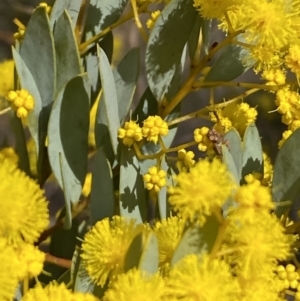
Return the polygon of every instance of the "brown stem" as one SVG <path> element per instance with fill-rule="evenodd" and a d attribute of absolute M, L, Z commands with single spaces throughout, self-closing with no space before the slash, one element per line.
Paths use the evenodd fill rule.
<path fill-rule="evenodd" d="M 67 268 L 71 268 L 72 261 L 67 259 L 57 257 L 52 255 L 48 253 L 46 253 L 46 257 L 45 261 L 49 263 L 51 263 L 61 267 Z"/>

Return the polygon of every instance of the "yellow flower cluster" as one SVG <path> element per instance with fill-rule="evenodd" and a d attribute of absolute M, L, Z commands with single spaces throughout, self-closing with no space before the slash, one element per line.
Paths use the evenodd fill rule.
<path fill-rule="evenodd" d="M 155 145 L 158 141 L 159 136 L 165 136 L 167 135 L 169 130 L 168 127 L 167 123 L 159 116 L 149 116 L 143 123 L 142 131 L 143 135 L 147 140 L 147 141 L 151 141 L 155 143 Z"/>
<path fill-rule="evenodd" d="M 19 118 L 23 118 L 27 117 L 29 112 L 34 109 L 34 100 L 27 90 L 23 89 L 19 90 L 13 91 L 8 92 L 6 99 L 12 103 L 12 108 L 16 111 L 17 115 Z"/>
<path fill-rule="evenodd" d="M 184 149 L 180 149 L 182 150 L 178 151 L 178 158 L 176 162 L 176 166 L 180 172 L 183 171 L 187 172 L 190 168 L 194 166 L 196 162 L 194 159 L 195 155 L 192 151 L 187 151 Z"/>
<path fill-rule="evenodd" d="M 169 202 L 184 220 L 188 220 L 192 222 L 197 221 L 201 226 L 206 222 L 206 217 L 212 214 L 215 210 L 219 210 L 231 195 L 235 185 L 232 177 L 224 164 L 217 159 L 213 159 L 212 162 L 205 160 L 201 160 L 187 172 L 180 172 L 176 177 L 177 185 L 169 188 Z"/>
<path fill-rule="evenodd" d="M 142 128 L 134 121 L 125 122 L 124 128 L 120 128 L 118 131 L 118 138 L 122 139 L 123 144 L 130 147 L 136 141 L 141 141 L 144 137 L 148 141 L 153 141 L 156 145 L 160 136 L 166 136 L 168 133 L 168 126 L 166 122 L 162 118 L 158 116 L 150 116 L 143 122 L 143 126 Z"/>
<path fill-rule="evenodd" d="M 238 104 L 234 102 L 234 103 L 229 104 L 223 109 L 217 109 L 215 114 L 210 113 L 210 117 L 212 121 L 216 123 L 215 127 L 219 131 L 223 129 L 224 133 L 228 132 L 230 129 L 235 128 L 239 132 L 242 137 L 247 126 L 255 121 L 258 113 L 256 109 L 251 107 L 246 103 L 242 103 Z M 217 119 L 216 115 L 219 117 Z"/>
<path fill-rule="evenodd" d="M 148 174 L 147 172 L 144 176 L 144 180 L 146 188 L 149 190 L 156 192 L 156 193 L 160 191 L 161 189 L 162 188 L 166 186 L 166 171 L 163 170 L 156 167 L 157 166 L 153 166 L 148 169 Z"/>

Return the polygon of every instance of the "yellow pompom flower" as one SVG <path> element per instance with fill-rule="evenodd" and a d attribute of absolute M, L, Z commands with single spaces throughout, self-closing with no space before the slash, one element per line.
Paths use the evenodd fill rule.
<path fill-rule="evenodd" d="M 148 140 L 146 141 L 151 141 L 157 144 L 159 135 L 160 136 L 165 136 L 167 135 L 169 130 L 168 127 L 167 123 L 159 116 L 149 116 L 145 121 L 144 119 L 142 130 L 143 136 Z"/>
<path fill-rule="evenodd" d="M 125 255 L 133 238 L 139 233 L 143 232 L 143 225 L 136 225 L 134 220 L 129 220 L 120 216 L 114 216 L 110 222 L 108 218 L 106 218 L 96 223 L 94 227 L 85 235 L 82 247 L 83 252 L 81 256 L 83 260 L 86 269 L 92 280 L 100 286 L 104 286 L 106 282 L 107 278 L 122 273 L 123 271 Z"/>
<path fill-rule="evenodd" d="M 155 192 L 159 192 L 161 189 L 162 188 L 166 186 L 166 171 L 163 170 L 156 167 L 157 166 L 153 166 L 148 169 L 148 173 L 143 176 L 145 184 L 145 187 L 149 190 L 151 190 Z"/>
<path fill-rule="evenodd" d="M 165 300 L 187 300 L 191 301 L 208 300 L 220 300 L 224 301 L 239 300 L 238 298 L 240 290 L 237 280 L 231 274 L 229 265 L 225 262 L 218 259 L 212 259 L 207 255 L 203 255 L 200 257 L 195 254 L 191 254 L 186 256 L 181 260 L 170 270 L 170 274 L 166 281 L 166 286 L 167 292 Z"/>
<path fill-rule="evenodd" d="M 160 267 L 167 268 L 170 263 L 177 245 L 181 239 L 185 224 L 184 220 L 176 216 L 174 216 L 167 219 L 162 220 L 161 222 L 157 222 L 154 227 L 154 231 L 157 237 L 159 246 L 159 255 Z"/>
<path fill-rule="evenodd" d="M 259 180 L 255 179 L 252 175 L 246 177 L 247 184 L 239 187 L 236 192 L 234 197 L 235 201 L 245 208 L 249 209 L 260 210 L 264 210 L 268 211 L 274 209 L 274 204 L 272 201 L 271 191 L 269 187 L 262 186 Z"/>
<path fill-rule="evenodd" d="M 194 6 L 198 9 L 200 13 L 204 18 L 211 19 L 215 18 L 219 19 L 223 19 L 225 14 L 230 8 L 233 4 L 238 4 L 236 0 L 218 0 L 214 1 L 202 0 L 194 0 Z"/>
<path fill-rule="evenodd" d="M 238 210 L 229 216 L 230 222 L 226 230 L 227 241 L 231 242 L 228 248 L 237 248 L 237 252 L 231 255 L 230 260 L 235 263 L 236 269 L 236 273 L 244 279 L 253 279 L 257 277 L 263 277 L 269 274 L 271 268 L 277 260 L 280 261 L 286 260 L 290 256 L 294 239 L 291 235 L 285 234 L 285 229 L 277 218 L 276 216 L 259 211 L 255 214 L 253 214 L 249 220 L 246 214 L 240 214 Z"/>
<path fill-rule="evenodd" d="M 176 163 L 176 167 L 177 167 L 179 171 L 187 171 L 192 167 L 195 165 L 196 161 L 194 160 L 195 154 L 191 151 L 187 151 L 184 149 L 182 149 L 178 151 L 178 158 Z"/>
<path fill-rule="evenodd" d="M 55 282 L 53 282 L 44 287 L 39 283 L 35 287 L 31 289 L 25 294 L 21 300 L 22 301 L 64 301 L 99 301 L 99 299 L 93 295 L 89 293 L 71 292 L 64 283 L 59 284 Z"/>
<path fill-rule="evenodd" d="M 159 274 L 149 275 L 139 270 L 133 269 L 124 274 L 119 275 L 117 279 L 111 283 L 110 287 L 105 293 L 103 301 L 136 301 L 140 300 L 147 301 L 162 301 L 167 299 L 164 299 L 165 287 L 163 278 Z"/>
<path fill-rule="evenodd" d="M 27 90 L 23 89 L 20 90 L 12 91 L 10 91 L 7 95 L 7 100 L 12 103 L 12 108 L 16 111 L 19 118 L 23 118 L 27 117 L 28 113 L 34 108 L 34 100 Z"/>
<path fill-rule="evenodd" d="M 157 10 L 151 13 L 151 18 L 148 19 L 146 23 L 147 28 L 151 30 L 153 28 L 156 21 L 160 15 L 161 11 Z"/>
<path fill-rule="evenodd" d="M 49 223 L 48 204 L 44 196 L 44 192 L 39 188 L 38 184 L 26 175 L 0 153 L 0 160 L 1 164 L 0 169 L 0 178 L 2 179 L 0 183 L 0 199 L 2 200 L 0 203 L 0 236 L 5 237 L 9 243 L 17 246 L 25 242 L 33 243 L 38 239 L 40 235 L 47 227 Z"/>
<path fill-rule="evenodd" d="M 300 76 L 300 46 L 298 45 L 293 45 L 289 48 L 288 53 L 285 57 L 285 65 L 294 73 L 298 76 Z"/>
<path fill-rule="evenodd" d="M 0 260 L 1 264 L 0 273 L 0 300 L 9 301 L 13 300 L 19 281 L 17 272 L 18 272 L 20 262 L 18 260 L 15 256 L 11 246 L 6 246 L 6 240 L 0 237 Z"/>
<path fill-rule="evenodd" d="M 5 97 L 9 91 L 13 89 L 14 81 L 14 61 L 12 60 L 8 60 L 0 63 L 0 97 Z"/>
<path fill-rule="evenodd" d="M 123 144 L 130 147 L 133 143 L 135 141 L 140 141 L 143 139 L 142 130 L 136 122 L 137 121 L 128 121 L 130 122 L 125 122 L 124 128 L 120 128 L 118 131 L 118 138 L 122 139 Z"/>
<path fill-rule="evenodd" d="M 45 253 L 40 251 L 39 249 L 31 244 L 25 244 L 25 243 L 20 246 L 19 247 L 14 249 L 14 252 L 19 261 L 19 267 L 17 271 L 18 277 L 20 280 L 24 280 L 26 278 L 31 278 L 36 277 L 42 272 L 45 259 Z"/>
<path fill-rule="evenodd" d="M 72 297 L 72 293 L 71 291 L 67 289 L 66 285 L 64 283 L 58 284 L 54 282 L 51 283 L 44 287 L 39 283 L 33 288 L 28 291 L 23 297 L 20 301 L 41 301 L 39 300 L 48 301 L 70 301 L 74 300 Z"/>
<path fill-rule="evenodd" d="M 195 166 L 191 168 L 189 172 L 180 172 L 176 178 L 177 186 L 169 188 L 170 198 L 169 196 L 169 201 L 176 211 L 182 216 L 184 220 L 194 221 L 198 221 L 200 225 L 204 224 L 206 219 L 205 216 L 211 215 L 215 210 L 219 210 L 227 200 L 235 187 L 233 178 L 223 163 L 216 159 L 212 161 L 204 160 L 199 161 Z"/>

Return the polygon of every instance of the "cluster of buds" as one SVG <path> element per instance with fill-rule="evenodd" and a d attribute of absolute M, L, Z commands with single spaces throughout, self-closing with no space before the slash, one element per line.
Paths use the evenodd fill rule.
<path fill-rule="evenodd" d="M 210 131 L 208 127 L 203 127 L 201 128 L 196 128 L 194 131 L 194 139 L 197 144 L 198 142 L 198 147 L 199 151 L 206 152 L 207 152 L 208 156 L 210 154 L 214 154 L 214 144 L 208 136 Z"/>
<path fill-rule="evenodd" d="M 182 150 L 178 151 L 178 158 L 176 164 L 177 169 L 178 167 L 179 172 L 188 172 L 188 170 L 196 164 L 196 161 L 194 159 L 195 155 L 194 152 L 190 151 L 186 151 L 185 149 L 180 149 Z"/>
<path fill-rule="evenodd" d="M 31 110 L 33 110 L 34 106 L 34 98 L 30 95 L 28 91 L 24 89 L 20 89 L 22 90 L 10 91 L 7 96 L 8 97 L 6 97 L 8 101 L 12 103 L 12 107 L 16 112 L 17 116 L 20 118 L 26 118 Z"/>
<path fill-rule="evenodd" d="M 300 284 L 299 282 L 300 278 L 298 269 L 297 271 L 295 265 L 291 264 L 288 264 L 285 268 L 282 264 L 277 267 L 277 277 L 282 281 L 283 289 L 292 289 L 297 291 L 294 293 L 294 297 L 296 301 L 300 301 Z"/>
<path fill-rule="evenodd" d="M 286 76 L 285 72 L 281 69 L 277 69 L 279 68 L 276 69 L 264 70 L 262 74 L 262 78 L 266 80 L 268 82 L 265 84 L 269 85 L 276 86 L 285 84 L 286 80 Z"/>
<path fill-rule="evenodd" d="M 156 193 L 160 191 L 161 189 L 162 188 L 166 186 L 166 171 L 162 170 L 155 166 L 153 166 L 148 169 L 148 173 L 145 174 L 144 177 L 145 186 L 148 190 L 156 192 Z"/>
<path fill-rule="evenodd" d="M 162 118 L 158 116 L 150 116 L 144 121 L 142 129 L 135 121 L 130 121 L 125 123 L 124 128 L 120 128 L 118 131 L 118 137 L 122 140 L 124 145 L 131 146 L 135 142 L 141 141 L 144 137 L 148 141 L 153 141 L 156 145 L 160 136 L 166 136 L 168 133 L 168 126 L 166 122 Z"/>
<path fill-rule="evenodd" d="M 157 10 L 151 13 L 151 18 L 148 19 L 146 23 L 147 28 L 150 30 L 153 28 L 156 21 L 160 15 L 161 11 Z"/>

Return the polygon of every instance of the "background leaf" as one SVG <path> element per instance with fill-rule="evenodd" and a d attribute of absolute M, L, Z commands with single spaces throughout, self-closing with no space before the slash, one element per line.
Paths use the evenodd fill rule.
<path fill-rule="evenodd" d="M 149 37 L 146 52 L 146 72 L 149 86 L 156 99 L 161 100 L 166 92 L 178 66 L 179 66 L 183 49 L 189 37 L 194 24 L 194 20 L 197 13 L 193 5 L 193 0 L 174 0 L 165 7 L 156 21 Z"/>
<path fill-rule="evenodd" d="M 57 80 L 56 85 L 56 92 L 60 91 L 67 83 L 70 80 L 82 72 L 80 64 L 80 59 L 75 36 L 72 27 L 72 22 L 70 16 L 65 10 L 57 20 L 54 29 L 54 38 L 56 54 L 56 76 Z"/>
<path fill-rule="evenodd" d="M 34 100 L 34 107 L 32 111 L 28 115 L 27 119 L 28 127 L 33 138 L 37 147 L 39 145 L 39 116 L 42 109 L 42 102 L 40 94 L 38 88 L 32 75 L 30 71 L 25 63 L 17 51 L 16 51 L 13 46 L 12 50 L 14 61 L 21 87 L 29 92 L 33 96 Z M 37 151 L 37 157 L 39 154 L 39 147 L 35 150 Z"/>
<path fill-rule="evenodd" d="M 203 252 L 208 253 L 210 252 L 213 246 L 218 232 L 218 228 L 219 224 L 214 215 L 207 217 L 207 221 L 203 227 L 193 226 L 188 227 L 183 234 L 182 238 L 178 244 L 173 256 L 171 263 L 173 265 L 181 259 L 187 255 L 192 254 L 198 254 Z"/>
<path fill-rule="evenodd" d="M 244 136 L 242 148 L 243 157 L 242 160 L 242 182 L 244 182 L 244 177 L 249 174 L 256 172 L 263 174 L 263 154 L 260 136 L 256 126 L 252 122 L 246 129 Z"/>
<path fill-rule="evenodd" d="M 205 82 L 218 81 L 230 81 L 234 79 L 245 72 L 250 68 L 246 66 L 241 62 L 244 55 L 245 50 L 240 46 L 230 44 L 230 45 L 224 47 L 219 57 L 213 65 L 204 80 Z"/>
<path fill-rule="evenodd" d="M 158 270 L 159 260 L 159 256 L 158 241 L 156 235 L 152 232 L 150 232 L 144 244 L 143 251 L 140 259 L 138 268 L 142 271 L 144 271 L 150 274 L 156 273 Z"/>
<path fill-rule="evenodd" d="M 285 201 L 294 201 L 299 196 L 300 192 L 300 159 L 299 155 L 300 141 L 300 129 L 296 129 L 292 134 L 285 142 L 282 147 L 279 151 L 274 165 L 274 169 L 272 185 L 272 192 L 273 200 L 280 205 L 280 202 Z M 287 207 L 283 206 L 278 206 L 276 209 L 276 213 L 279 217 L 284 213 Z"/>
<path fill-rule="evenodd" d="M 238 132 L 233 128 L 224 135 L 224 140 L 227 142 L 228 146 L 228 150 L 232 157 L 235 165 L 239 181 L 238 180 L 238 184 L 241 178 L 242 162 L 243 153 L 242 155 L 242 143 L 241 138 Z"/>
<path fill-rule="evenodd" d="M 103 148 L 99 148 L 96 153 L 93 164 L 92 173 L 92 182 L 90 200 L 90 211 L 91 221 L 92 225 L 101 220 L 107 217 L 111 218 L 114 214 L 114 191 L 111 166 L 107 159 Z"/>
<path fill-rule="evenodd" d="M 136 86 L 140 67 L 139 64 L 139 48 L 132 48 L 124 57 L 115 69 L 114 68 L 113 74 L 115 82 L 117 94 L 118 104 L 118 109 L 120 121 L 120 124 L 123 125 L 131 107 Z"/>
<path fill-rule="evenodd" d="M 85 39 L 88 39 L 95 35 L 118 20 L 122 13 L 128 1 L 126 0 L 91 0 L 88 11 L 85 28 Z"/>
<path fill-rule="evenodd" d="M 111 144 L 114 154 L 117 154 L 118 140 L 118 130 L 120 127 L 120 120 L 118 112 L 118 102 L 116 88 L 112 71 L 108 60 L 104 51 L 98 46 L 99 67 L 102 89 L 102 96 L 98 108 L 98 112 L 96 120 L 96 126 L 99 124 L 107 125 L 108 130 Z M 96 140 L 97 147 L 103 146 L 97 142 L 100 138 L 96 131 Z"/>
<path fill-rule="evenodd" d="M 120 171 L 120 182 L 119 193 L 120 211 L 120 215 L 136 219 L 136 223 L 141 223 L 146 220 L 146 210 L 145 191 L 143 179 L 141 171 L 138 160 L 133 150 L 123 146 L 121 148 Z"/>
<path fill-rule="evenodd" d="M 72 29 L 74 29 L 76 24 L 80 9 L 82 1 L 83 0 L 55 0 L 54 4 L 51 11 L 50 18 L 50 25 L 52 30 L 55 24 L 64 12 L 67 11 L 71 19 L 72 27 Z"/>
<path fill-rule="evenodd" d="M 54 103 L 49 122 L 48 132 L 49 142 L 48 150 L 50 162 L 53 172 L 59 184 L 63 188 L 65 185 L 65 195 L 67 198 L 66 202 L 78 202 L 86 174 L 87 164 L 89 118 L 89 98 L 85 84 L 86 75 L 78 76 L 72 79 L 58 95 Z M 61 173 L 61 168 L 64 175 L 64 182 Z M 61 163 L 60 162 L 60 153 L 61 155 Z M 60 165 L 62 163 L 62 168 Z"/>
<path fill-rule="evenodd" d="M 136 108 L 132 115 L 132 120 L 137 120 L 140 126 L 142 126 L 143 122 L 148 116 L 153 115 L 157 115 L 158 111 L 158 104 L 156 99 L 151 91 L 151 90 L 148 86 L 147 88 L 140 99 Z"/>

